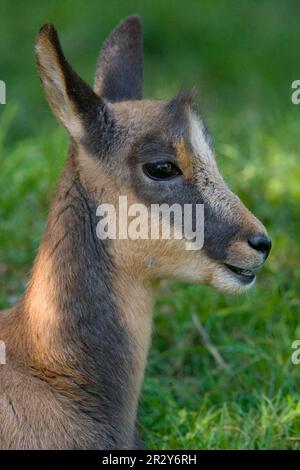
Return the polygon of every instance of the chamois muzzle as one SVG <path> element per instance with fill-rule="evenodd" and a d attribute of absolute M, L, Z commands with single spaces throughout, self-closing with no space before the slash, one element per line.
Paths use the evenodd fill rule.
<path fill-rule="evenodd" d="M 269 237 L 264 234 L 260 234 L 250 237 L 249 236 L 248 242 L 250 246 L 251 247 L 264 255 L 264 261 L 268 256 L 271 249 L 272 243 Z"/>
<path fill-rule="evenodd" d="M 236 241 L 228 259 L 224 264 L 225 267 L 235 279 L 246 288 L 251 287 L 256 279 L 256 272 L 264 263 L 270 252 L 272 243 L 267 234 L 268 233 L 258 232 L 246 237 L 244 240 Z"/>

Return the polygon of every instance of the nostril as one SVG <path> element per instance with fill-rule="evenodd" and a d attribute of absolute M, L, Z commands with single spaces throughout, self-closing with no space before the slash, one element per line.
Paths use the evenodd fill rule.
<path fill-rule="evenodd" d="M 266 259 L 271 249 L 271 240 L 265 235 L 254 235 L 256 236 L 251 236 L 248 240 L 249 245 L 254 249 L 258 251 L 261 251 L 264 255 Z"/>

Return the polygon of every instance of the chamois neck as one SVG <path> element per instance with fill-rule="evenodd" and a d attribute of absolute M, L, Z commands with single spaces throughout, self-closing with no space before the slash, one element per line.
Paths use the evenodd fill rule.
<path fill-rule="evenodd" d="M 143 377 L 151 331 L 152 289 L 136 279 L 128 279 L 125 271 L 119 272 L 110 251 L 109 241 L 99 240 L 96 236 L 96 201 L 89 197 L 79 178 L 73 165 L 69 162 L 62 177 L 57 195 L 51 209 L 45 234 L 34 266 L 31 280 L 23 301 L 26 322 L 25 327 L 32 370 L 62 393 L 76 395 L 78 401 L 94 415 L 102 414 L 112 422 L 116 420 L 134 423 L 139 393 Z"/>

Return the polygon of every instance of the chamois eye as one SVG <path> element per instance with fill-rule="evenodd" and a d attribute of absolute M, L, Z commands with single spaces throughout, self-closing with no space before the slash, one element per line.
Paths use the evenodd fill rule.
<path fill-rule="evenodd" d="M 171 179 L 176 177 L 182 174 L 179 168 L 170 161 L 158 161 L 160 162 L 147 163 L 143 165 L 143 170 L 146 175 L 150 178 L 156 180 L 162 180 Z"/>

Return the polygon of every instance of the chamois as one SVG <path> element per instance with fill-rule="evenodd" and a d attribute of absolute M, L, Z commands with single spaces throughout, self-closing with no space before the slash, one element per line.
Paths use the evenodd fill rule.
<path fill-rule="evenodd" d="M 55 115 L 68 132 L 71 140 L 67 161 L 49 215 L 47 224 L 27 289 L 17 304 L 0 314 L 0 339 L 6 346 L 6 364 L 0 365 L 0 449 L 103 449 L 142 448 L 137 429 L 137 410 L 151 336 L 153 300 L 159 279 L 176 278 L 211 286 L 223 292 L 240 293 L 252 286 L 255 280 L 254 270 L 262 265 L 269 252 L 271 244 L 264 227 L 228 188 L 219 173 L 210 136 L 196 110 L 193 93 L 180 92 L 168 102 L 142 99 L 143 63 L 141 24 L 139 16 L 130 16 L 117 27 L 105 42 L 97 64 L 95 82 L 93 89 L 78 76 L 64 56 L 56 31 L 51 24 L 44 25 L 37 36 L 36 57 L 41 81 L 48 101 Z M 120 195 L 126 195 L 130 203 L 153 204 L 204 204 L 204 244 L 201 250 L 193 251 L 187 250 L 183 239 L 156 240 L 102 239 L 96 236 L 97 208 L 103 202 L 116 206 Z"/>

